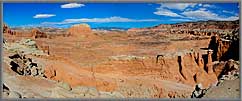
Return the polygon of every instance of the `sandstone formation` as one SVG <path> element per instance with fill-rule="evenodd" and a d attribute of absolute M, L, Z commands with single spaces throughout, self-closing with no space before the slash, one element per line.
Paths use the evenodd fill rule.
<path fill-rule="evenodd" d="M 89 36 L 92 31 L 91 30 L 90 26 L 87 24 L 75 24 L 77 25 L 73 25 L 72 27 L 68 29 L 67 34 L 71 35 L 72 36 L 78 36 L 76 37 L 80 36 L 82 37 L 85 36 Z"/>
<path fill-rule="evenodd" d="M 25 54 L 42 55 L 49 55 L 49 48 L 48 46 L 44 46 L 41 44 L 35 42 L 34 40 L 30 39 L 22 39 L 17 42 L 13 43 L 5 42 L 4 48 L 13 52 L 23 52 Z"/>
<path fill-rule="evenodd" d="M 214 71 L 216 71 L 216 76 L 217 74 L 218 78 L 220 78 L 226 75 L 231 75 L 235 76 L 238 75 L 240 69 L 239 65 L 240 65 L 238 61 L 235 61 L 231 59 L 230 60 L 222 63 L 215 64 L 213 68 L 214 68 Z"/>
<path fill-rule="evenodd" d="M 17 35 L 17 32 L 12 30 L 5 24 L 3 24 L 3 32 L 6 36 L 6 34 L 9 35 Z"/>
<path fill-rule="evenodd" d="M 214 73 L 213 72 L 213 68 L 212 64 L 213 66 L 212 61 L 212 50 L 208 50 L 208 55 L 207 59 L 208 57 L 207 61 L 206 68 L 208 74 Z"/>
<path fill-rule="evenodd" d="M 239 59 L 238 55 L 239 57 L 239 46 L 238 48 L 239 42 L 237 38 L 230 40 L 221 38 L 218 36 L 212 36 L 211 39 L 208 49 L 209 48 L 213 50 L 214 50 L 213 57 L 213 61 L 218 61 L 232 59 L 238 60 Z M 236 37 L 238 36 L 234 36 L 232 37 Z"/>
<path fill-rule="evenodd" d="M 43 32 L 41 32 L 41 31 L 37 29 L 33 29 L 31 32 L 33 36 L 33 38 L 47 38 L 47 34 Z"/>
<path fill-rule="evenodd" d="M 25 31 L 27 30 L 13 30 L 9 28 L 6 24 L 4 24 L 3 29 L 3 33 L 10 35 L 12 35 L 13 38 L 13 36 L 16 37 L 26 37 L 31 38 L 31 37 L 35 39 L 38 38 L 47 38 L 47 34 L 43 32 L 42 33 L 39 29 L 35 28 L 30 31 L 30 30 Z"/>
<path fill-rule="evenodd" d="M 36 41 L 36 45 L 38 49 L 43 51 L 43 53 L 45 53 L 49 55 L 50 55 L 50 50 L 48 49 L 50 49 L 48 44 L 46 44 L 40 41 Z"/>
<path fill-rule="evenodd" d="M 22 54 L 18 53 L 19 54 L 13 54 L 15 55 L 8 57 L 13 60 L 10 63 L 11 67 L 12 65 L 11 69 L 20 75 L 24 75 L 39 76 L 43 77 L 44 75 L 44 71 L 41 66 L 40 68 L 36 63 L 32 62 L 32 59 L 30 58 L 26 58 L 26 56 Z"/>
<path fill-rule="evenodd" d="M 217 83 L 217 78 L 213 70 L 212 65 L 211 54 L 209 50 L 208 53 L 203 55 L 207 55 L 208 58 L 201 58 L 201 54 L 199 57 L 200 52 L 194 52 L 182 53 L 178 53 L 181 54 L 176 56 L 176 57 L 169 59 L 163 57 L 161 60 L 160 58 L 158 63 L 160 63 L 162 60 L 162 68 L 163 72 L 162 75 L 165 76 L 173 75 L 173 78 L 179 80 L 179 78 L 182 82 L 187 83 L 193 85 L 200 83 L 204 85 L 205 89 L 206 88 L 213 85 Z M 175 68 L 171 70 L 167 69 L 172 67 Z M 208 61 L 205 65 L 203 62 L 203 61 Z M 174 61 L 173 63 L 171 64 L 170 65 L 171 61 Z M 173 60 L 177 60 L 177 62 L 175 63 L 174 62 L 176 62 Z M 168 73 L 172 73 L 173 74 L 168 74 Z M 206 68 L 204 67 L 206 64 Z M 199 55 L 196 55 L 197 54 Z M 178 69 L 175 69 L 176 68 Z"/>
<path fill-rule="evenodd" d="M 216 97 L 225 98 L 234 98 L 240 95 L 238 94 L 239 90 L 239 82 L 238 84 L 239 78 L 239 70 L 240 70 L 238 62 L 235 61 L 231 59 L 226 62 L 227 63 L 221 62 L 223 63 L 217 63 L 213 68 L 218 79 L 218 82 L 216 86 L 212 86 L 208 88 L 206 88 L 205 98 L 212 98 Z M 233 93 L 235 94 L 232 94 Z"/>
<path fill-rule="evenodd" d="M 128 32 L 139 32 L 150 31 L 158 33 L 162 33 L 177 34 L 187 34 L 201 36 L 210 36 L 218 34 L 229 33 L 235 29 L 240 27 L 238 26 L 239 20 L 234 21 L 229 22 L 223 21 L 209 21 L 191 22 L 184 23 L 172 24 L 161 24 L 153 27 L 137 29 L 138 28 L 133 28 L 128 30 Z"/>
<path fill-rule="evenodd" d="M 45 72 L 45 76 L 48 78 L 53 79 L 56 75 L 56 70 L 52 67 L 46 67 L 48 68 L 44 68 L 46 69 Z"/>
<path fill-rule="evenodd" d="M 3 24 L 3 33 L 11 33 L 11 31 L 7 25 L 5 24 Z"/>

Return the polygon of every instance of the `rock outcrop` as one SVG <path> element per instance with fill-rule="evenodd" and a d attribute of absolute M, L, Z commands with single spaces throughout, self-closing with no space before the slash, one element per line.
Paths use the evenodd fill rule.
<path fill-rule="evenodd" d="M 45 50 L 44 48 L 46 47 L 42 47 L 39 45 L 37 46 L 36 42 L 34 40 L 30 39 L 23 39 L 19 41 L 14 43 L 6 43 L 8 44 L 3 47 L 13 52 L 23 52 L 23 54 L 30 54 L 39 56 L 40 55 L 47 55 L 49 54 L 49 50 L 48 46 Z"/>
<path fill-rule="evenodd" d="M 218 79 L 224 78 L 222 79 L 228 79 L 225 77 L 230 77 L 234 78 L 233 77 L 237 78 L 239 75 L 240 68 L 239 64 L 240 65 L 238 61 L 235 61 L 231 59 L 225 62 L 222 62 L 215 64 L 213 68 L 214 70 L 215 72 L 216 70 L 216 74 L 218 77 Z"/>
<path fill-rule="evenodd" d="M 240 72 L 239 63 L 238 61 L 235 61 L 231 59 L 227 60 L 229 61 L 223 62 L 214 62 L 213 70 L 214 70 L 216 75 L 218 79 L 218 82 L 216 86 L 212 86 L 208 88 L 206 88 L 206 92 L 204 97 L 207 98 L 222 97 L 220 98 L 234 97 L 238 97 L 239 95 L 239 77 L 240 79 L 239 72 Z M 234 93 L 236 94 L 233 94 Z"/>
<path fill-rule="evenodd" d="M 11 67 L 12 65 L 11 69 L 20 75 L 24 75 L 39 76 L 44 77 L 44 69 L 41 68 L 43 67 L 38 66 L 37 63 L 34 63 L 31 58 L 26 58 L 26 56 L 22 54 L 18 53 L 19 54 L 15 54 L 11 56 L 8 57 L 13 60 L 10 63 Z"/>
<path fill-rule="evenodd" d="M 6 24 L 4 24 L 3 29 L 3 33 L 17 37 L 26 37 L 31 38 L 31 37 L 35 39 L 38 38 L 47 38 L 47 34 L 43 32 L 42 33 L 39 29 L 35 28 L 31 30 L 13 30 L 9 28 Z"/>
<path fill-rule="evenodd" d="M 208 74 L 212 74 L 213 73 L 213 69 L 212 56 L 212 50 L 208 50 L 208 54 L 207 59 L 206 69 Z"/>
<path fill-rule="evenodd" d="M 238 60 L 239 58 L 239 39 L 235 38 L 237 39 L 227 40 L 229 39 L 224 39 L 219 36 L 212 36 L 211 39 L 210 43 L 208 48 L 213 50 L 214 51 L 212 55 L 213 59 L 213 61 L 224 61 L 230 59 Z"/>
<path fill-rule="evenodd" d="M 213 85 L 217 83 L 217 77 L 214 72 L 213 69 L 212 65 L 211 54 L 210 50 L 208 50 L 208 54 L 203 54 L 204 57 L 202 57 L 202 53 L 198 52 L 192 52 L 184 53 L 180 53 L 172 57 L 169 58 L 171 59 L 165 57 L 158 59 L 158 64 L 160 64 L 162 71 L 161 75 L 164 76 L 166 77 L 164 78 L 171 78 L 182 81 L 183 82 L 194 86 L 196 84 L 200 83 L 205 86 L 203 87 L 208 87 Z M 172 69 L 168 69 L 172 67 L 174 68 Z M 204 61 L 207 61 L 205 64 Z M 178 61 L 173 61 L 176 60 Z M 168 76 L 170 75 L 171 77 Z"/>
<path fill-rule="evenodd" d="M 89 36 L 92 31 L 89 25 L 87 24 L 77 24 L 75 25 L 74 25 L 70 28 L 68 29 L 67 34 L 71 36 L 85 36 L 83 37 L 88 36 Z"/>
<path fill-rule="evenodd" d="M 230 46 L 231 42 L 230 44 L 230 40 L 223 40 L 218 36 L 212 36 L 211 39 L 210 44 L 208 48 L 214 50 L 213 57 L 213 61 L 218 61 L 222 59 L 222 57 L 226 57 L 224 56 L 227 51 L 228 53 L 228 50 Z"/>
<path fill-rule="evenodd" d="M 211 36 L 219 34 L 231 33 L 234 29 L 239 28 L 239 20 L 235 20 L 237 21 L 224 22 L 226 21 L 209 21 L 191 22 L 184 23 L 172 24 L 161 24 L 153 27 L 145 28 L 132 28 L 127 31 L 127 32 L 131 33 L 144 32 L 153 32 L 158 33 L 175 34 L 184 34 L 198 36 Z"/>
<path fill-rule="evenodd" d="M 47 38 L 47 34 L 43 32 L 41 32 L 41 31 L 37 29 L 33 29 L 31 32 L 33 36 L 33 38 Z"/>
<path fill-rule="evenodd" d="M 6 24 L 3 24 L 3 33 L 5 33 L 11 35 L 16 35 L 16 32 L 11 30 Z"/>

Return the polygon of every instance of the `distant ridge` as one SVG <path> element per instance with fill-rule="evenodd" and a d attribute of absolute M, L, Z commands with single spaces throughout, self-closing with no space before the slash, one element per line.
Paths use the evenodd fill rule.
<path fill-rule="evenodd" d="M 125 31 L 129 29 L 130 28 L 126 28 L 116 27 L 97 27 L 95 28 L 91 28 L 93 29 L 100 30 L 104 30 L 115 31 L 113 30 L 122 31 L 122 30 Z"/>
<path fill-rule="evenodd" d="M 231 24 L 237 24 L 235 25 L 239 24 L 239 18 L 238 20 L 228 21 L 224 21 L 214 20 L 200 21 L 194 21 L 182 22 L 171 24 L 160 24 L 153 26 L 141 28 L 136 28 L 139 29 L 150 29 L 155 28 L 160 26 L 173 25 L 179 25 L 192 24 L 196 24 L 200 25 L 198 24 L 203 25 L 213 25 L 217 26 L 220 25 L 224 26 L 224 24 L 228 25 L 229 26 Z M 195 26 L 198 27 L 200 26 Z"/>
<path fill-rule="evenodd" d="M 147 27 L 142 27 L 145 28 L 152 28 L 164 25 L 175 25 L 182 24 L 195 23 L 199 23 L 197 24 L 202 23 L 212 24 L 216 23 L 220 24 L 221 23 L 226 23 L 230 22 L 232 24 L 239 24 L 239 18 L 238 20 L 228 21 L 213 20 L 209 20 L 205 21 L 204 20 L 200 21 L 192 21 L 182 22 L 170 24 L 158 24 L 153 26 Z M 115 27 L 96 27 L 91 29 L 98 30 L 103 30 L 116 31 L 114 30 L 119 31 L 127 31 L 128 29 L 132 29 L 131 28 Z M 46 27 L 47 26 L 38 27 L 40 26 L 36 27 L 32 27 L 28 26 L 24 27 L 23 26 L 19 27 L 21 26 L 17 27 L 16 26 L 12 27 L 10 25 L 10 28 L 14 30 L 17 29 L 15 30 L 20 29 L 30 29 L 34 28 L 43 29 L 47 28 L 48 30 L 48 28 L 61 29 L 69 29 L 67 28 L 51 27 L 50 26 Z M 136 28 L 139 29 L 143 29 L 141 28 Z"/>

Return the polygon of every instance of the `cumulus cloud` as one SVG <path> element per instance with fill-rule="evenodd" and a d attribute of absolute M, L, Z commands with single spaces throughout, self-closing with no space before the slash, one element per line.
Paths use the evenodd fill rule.
<path fill-rule="evenodd" d="M 196 3 L 161 3 L 161 6 L 160 7 L 164 8 L 175 9 L 179 10 L 183 10 L 189 7 L 194 7 L 194 6 L 198 4 Z"/>
<path fill-rule="evenodd" d="M 206 11 L 208 9 L 204 8 L 199 8 L 199 10 Z"/>
<path fill-rule="evenodd" d="M 230 11 L 224 10 L 221 12 L 228 13 L 232 13 Z"/>
<path fill-rule="evenodd" d="M 56 28 L 64 28 L 69 26 L 71 26 L 67 24 L 63 25 L 57 25 L 45 24 L 39 23 L 41 24 L 29 24 L 17 26 L 12 26 L 15 27 L 22 28 L 20 27 L 24 28 L 28 28 L 39 27 L 43 27 Z"/>
<path fill-rule="evenodd" d="M 233 14 L 233 12 L 226 11 L 212 4 L 193 3 L 161 3 L 160 5 L 155 12 L 153 12 L 154 14 L 164 16 L 174 17 L 178 17 L 180 19 L 171 19 L 171 21 L 176 21 L 174 20 L 181 21 L 191 21 L 191 18 L 193 21 L 198 20 L 222 20 L 226 21 L 233 20 L 237 20 L 239 15 Z M 213 13 L 211 9 L 216 9 L 220 10 L 225 13 L 229 13 L 234 16 L 230 16 L 222 15 L 214 12 Z"/>
<path fill-rule="evenodd" d="M 195 18 L 212 18 L 217 17 L 217 14 L 213 13 L 209 11 L 199 10 L 194 10 L 196 11 L 191 11 L 183 12 L 182 14 L 188 17 Z"/>
<path fill-rule="evenodd" d="M 52 17 L 57 15 L 53 14 L 35 14 L 37 15 L 33 16 L 33 18 L 47 18 Z"/>
<path fill-rule="evenodd" d="M 178 10 L 182 11 L 190 7 L 194 7 L 199 4 L 195 3 L 161 3 L 159 8 L 155 8 L 158 10 L 152 13 L 155 13 L 153 14 L 165 16 L 176 17 L 184 17 L 179 14 L 171 10 Z"/>
<path fill-rule="evenodd" d="M 222 17 L 218 18 L 218 20 L 223 21 L 230 21 L 239 20 L 239 17 L 237 16 L 232 16 L 225 18 L 220 18 Z"/>
<path fill-rule="evenodd" d="M 138 20 L 135 20 L 127 18 L 118 17 L 114 16 L 115 17 L 105 18 L 90 18 L 92 19 L 88 18 L 74 19 L 67 19 L 63 21 L 65 22 L 71 22 L 69 23 L 76 22 L 133 22 Z"/>
<path fill-rule="evenodd" d="M 237 16 L 224 17 L 220 16 L 217 14 L 210 11 L 200 10 L 194 10 L 196 11 L 191 11 L 183 12 L 182 14 L 189 18 L 195 19 L 206 20 L 217 20 L 226 21 L 230 21 L 239 19 L 239 17 Z"/>
<path fill-rule="evenodd" d="M 154 13 L 154 14 L 159 15 L 167 16 L 174 17 L 181 17 L 183 16 L 176 14 L 178 13 L 173 12 L 170 10 L 162 8 L 157 8 L 159 9 L 155 12 Z"/>
<path fill-rule="evenodd" d="M 174 22 L 181 21 L 194 21 L 190 19 L 171 19 L 168 21 L 176 21 Z"/>
<path fill-rule="evenodd" d="M 238 15 L 238 14 L 231 11 L 223 10 L 221 11 L 224 13 L 225 13 L 233 15 Z"/>
<path fill-rule="evenodd" d="M 77 8 L 85 6 L 84 4 L 72 3 L 67 4 L 61 5 L 61 8 Z"/>
<path fill-rule="evenodd" d="M 160 21 L 156 19 L 134 19 L 126 18 L 115 16 L 111 17 L 105 18 L 88 18 L 72 19 L 65 19 L 64 21 L 60 22 L 44 22 L 41 24 L 70 24 L 75 23 L 90 22 L 96 22 L 101 23 L 116 22 L 147 22 Z"/>
<path fill-rule="evenodd" d="M 203 7 L 210 8 L 218 8 L 214 5 L 208 4 L 203 4 Z"/>

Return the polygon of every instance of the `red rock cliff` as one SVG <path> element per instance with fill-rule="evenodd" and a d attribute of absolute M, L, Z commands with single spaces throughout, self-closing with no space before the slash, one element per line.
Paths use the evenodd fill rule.
<path fill-rule="evenodd" d="M 162 72 L 161 75 L 165 78 L 169 78 L 174 80 L 174 79 L 182 82 L 188 84 L 195 86 L 194 85 L 199 83 L 203 84 L 204 87 L 209 87 L 209 86 L 217 83 L 217 77 L 213 71 L 212 60 L 211 52 L 209 50 L 208 54 L 203 54 L 204 55 L 208 57 L 206 61 L 208 61 L 207 64 L 206 63 L 204 68 L 204 59 L 206 59 L 207 58 L 202 58 L 202 54 L 201 52 L 190 52 L 183 54 L 179 54 L 172 57 L 166 58 L 167 57 L 159 58 L 158 61 L 158 65 L 159 63 L 162 68 Z"/>
<path fill-rule="evenodd" d="M 71 35 L 72 36 L 86 36 L 90 35 L 91 31 L 91 29 L 89 25 L 87 24 L 77 24 L 75 25 L 74 25 L 70 28 L 68 29 L 67 34 Z"/>

